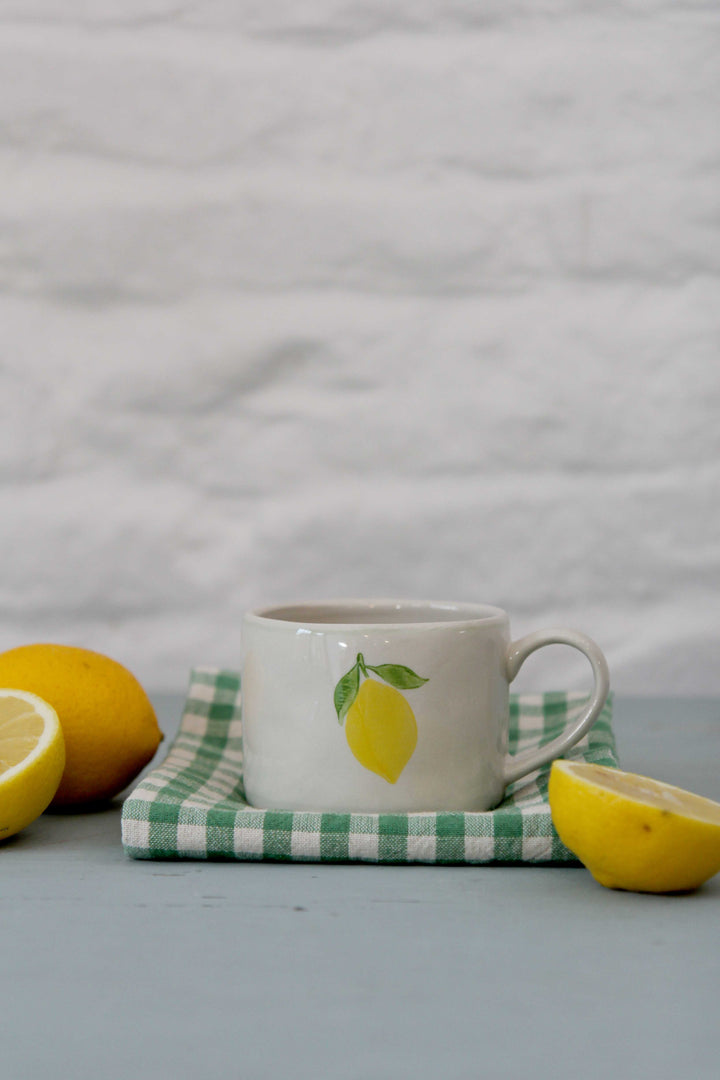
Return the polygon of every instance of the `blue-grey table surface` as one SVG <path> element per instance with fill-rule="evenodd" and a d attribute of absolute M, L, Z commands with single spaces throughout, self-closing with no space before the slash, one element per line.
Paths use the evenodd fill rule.
<path fill-rule="evenodd" d="M 132 861 L 122 853 L 119 799 L 102 811 L 84 814 L 47 814 L 0 848 L 2 923 L 0 1036 L 1 1080 L 213 1077 L 253 1080 L 376 1080 L 565 1078 L 720 1077 L 720 874 L 696 893 L 680 896 L 650 896 L 605 890 L 582 868 L 393 866 Z M 615 700 L 615 724 L 622 765 L 720 800 L 720 699 L 620 699 Z M 153 695 L 162 728 L 171 738 L 181 715 L 181 696 Z"/>

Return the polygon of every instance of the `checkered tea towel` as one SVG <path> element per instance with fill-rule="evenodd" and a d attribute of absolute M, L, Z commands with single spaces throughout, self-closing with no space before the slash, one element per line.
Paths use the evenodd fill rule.
<path fill-rule="evenodd" d="M 553 830 L 547 798 L 549 765 L 512 785 L 501 805 L 489 812 L 355 813 L 260 810 L 249 806 L 244 797 L 241 742 L 240 679 L 236 672 L 201 667 L 192 672 L 189 693 L 179 731 L 163 763 L 142 780 L 122 805 L 122 840 L 126 854 L 137 859 L 198 859 L 455 864 L 576 862 Z M 511 696 L 510 748 L 512 752 L 545 743 L 559 734 L 588 698 L 580 692 Z M 612 766 L 617 765 L 610 699 L 592 730 L 570 751 L 569 757 Z"/>

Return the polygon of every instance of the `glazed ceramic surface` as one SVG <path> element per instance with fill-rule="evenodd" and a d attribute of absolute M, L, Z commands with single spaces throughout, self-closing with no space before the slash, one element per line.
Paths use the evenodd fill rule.
<path fill-rule="evenodd" d="M 383 600 L 348 600 L 259 609 L 246 615 L 243 626 L 242 688 L 244 772 L 247 801 L 261 808 L 369 812 L 490 809 L 502 799 L 507 784 L 562 753 L 582 737 L 598 716 L 610 688 L 607 665 L 599 647 L 582 633 L 564 629 L 541 630 L 512 643 L 507 613 L 489 605 Z M 544 644 L 565 643 L 585 653 L 594 671 L 594 690 L 585 712 L 562 736 L 541 749 L 513 757 L 508 754 L 509 685 L 526 657 Z"/>

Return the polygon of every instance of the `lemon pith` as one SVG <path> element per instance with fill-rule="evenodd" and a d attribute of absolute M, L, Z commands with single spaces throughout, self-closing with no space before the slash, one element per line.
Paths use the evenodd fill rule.
<path fill-rule="evenodd" d="M 126 668 L 108 657 L 92 651 L 64 645 L 38 644 L 19 647 L 0 654 L 0 685 L 16 686 L 38 695 L 56 710 L 63 733 L 66 751 L 65 770 L 53 801 L 55 805 L 80 805 L 109 799 L 126 787 L 155 754 L 161 738 L 153 707 L 140 684 Z"/>
<path fill-rule="evenodd" d="M 65 764 L 65 751 L 63 735 L 56 712 L 49 704 L 35 695 L 16 689 L 1 689 L 0 694 L 0 841 L 14 835 L 40 816 L 50 803 L 59 785 Z"/>
<path fill-rule="evenodd" d="M 353 704 L 348 712 L 345 727 L 347 742 L 356 759 L 367 769 L 379 775 L 392 784 L 396 783 L 414 751 L 417 741 L 417 726 L 413 712 L 403 695 L 396 690 L 373 679 L 367 679 L 361 686 Z"/>
<path fill-rule="evenodd" d="M 548 793 L 553 822 L 561 840 L 585 865 L 596 880 L 607 887 L 642 892 L 680 892 L 694 890 L 720 870 L 720 804 L 664 783 L 608 767 L 568 761 L 555 761 L 552 766 Z"/>

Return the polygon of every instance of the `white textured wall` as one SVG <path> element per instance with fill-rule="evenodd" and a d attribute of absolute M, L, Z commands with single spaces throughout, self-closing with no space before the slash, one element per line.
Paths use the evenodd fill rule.
<path fill-rule="evenodd" d="M 147 684 L 181 690 L 190 664 L 237 661 L 241 612 L 258 602 L 332 595 L 397 595 L 486 600 L 510 609 L 516 634 L 557 622 L 583 627 L 605 648 L 619 692 L 720 692 L 720 4 L 714 1 L 532 0 L 253 0 L 0 0 L 0 647 L 41 639 L 90 645 L 128 663 Z M 553 649 L 544 663 L 533 657 L 525 682 L 582 685 L 583 662 Z"/>

